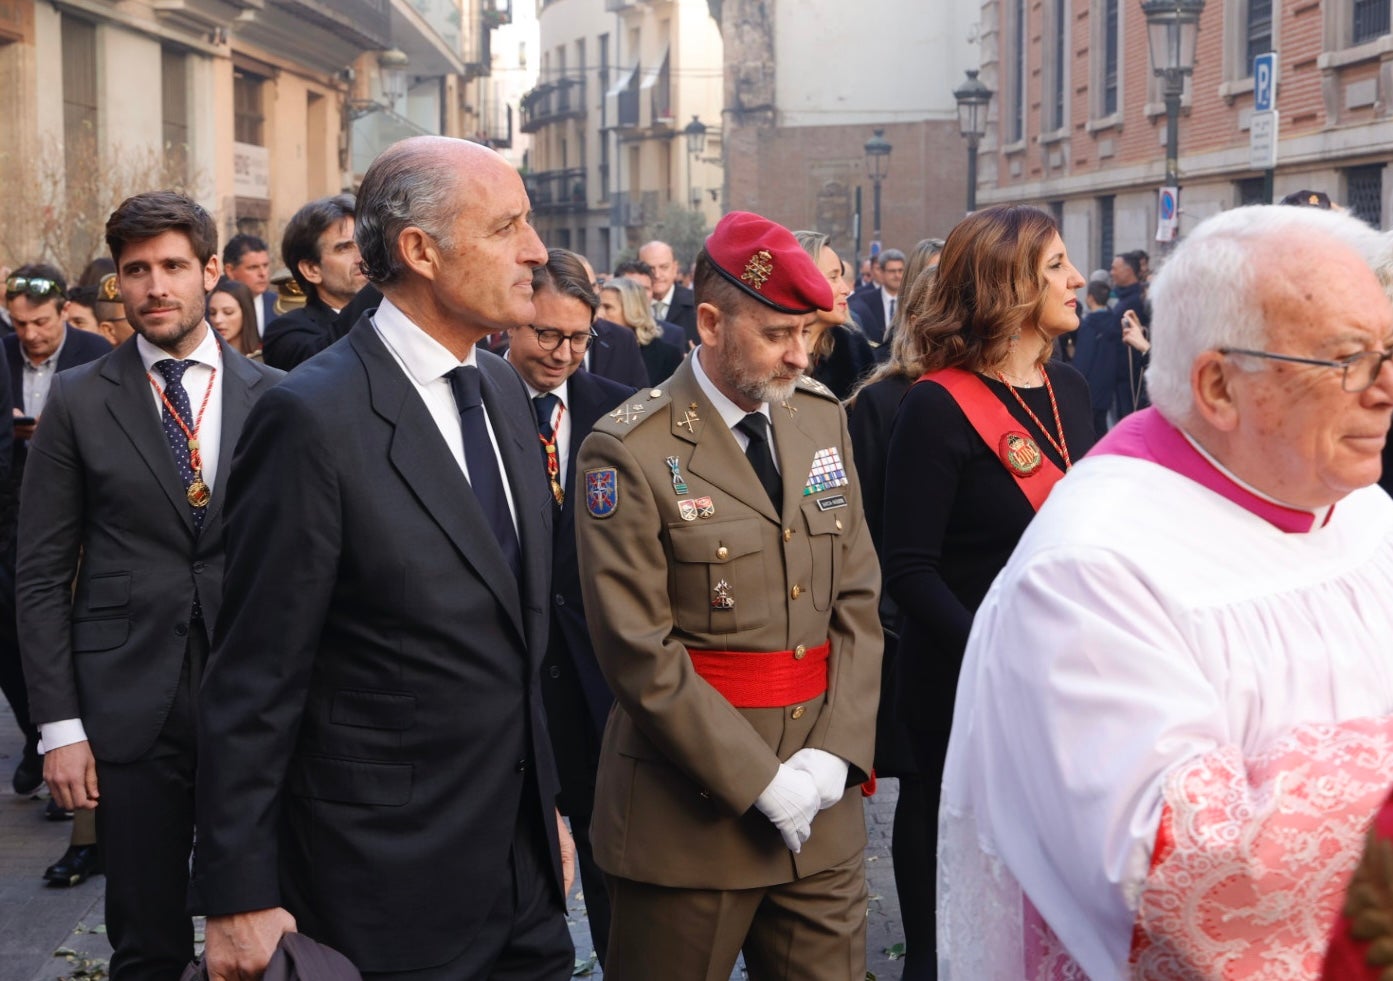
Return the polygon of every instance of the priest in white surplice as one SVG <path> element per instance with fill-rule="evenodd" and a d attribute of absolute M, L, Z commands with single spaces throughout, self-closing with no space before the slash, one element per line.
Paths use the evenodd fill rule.
<path fill-rule="evenodd" d="M 1370 267 L 1380 238 L 1355 218 L 1310 208 L 1239 208 L 1205 220 L 1177 249 L 1152 284 L 1151 409 L 1127 417 L 1056 487 L 978 611 L 959 685 L 940 816 L 940 977 L 977 981 L 1078 978 L 1313 979 L 1367 825 L 1393 783 L 1393 502 L 1374 484 L 1393 407 L 1393 311 Z"/>

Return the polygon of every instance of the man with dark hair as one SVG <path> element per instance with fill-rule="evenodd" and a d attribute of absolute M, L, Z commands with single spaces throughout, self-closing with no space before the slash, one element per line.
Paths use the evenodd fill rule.
<path fill-rule="evenodd" d="M 1108 429 L 1108 415 L 1112 407 L 1115 390 L 1116 358 L 1121 348 L 1114 336 L 1117 330 L 1116 319 L 1108 305 L 1111 290 L 1107 280 L 1093 280 L 1088 283 L 1086 294 L 1087 312 L 1074 336 L 1075 346 L 1072 364 L 1084 377 L 1089 386 L 1095 433 L 1101 436 Z"/>
<path fill-rule="evenodd" d="M 194 907 L 208 914 L 206 961 L 211 978 L 259 976 L 283 932 L 297 929 L 344 952 L 368 978 L 453 981 L 505 977 L 555 981 L 570 977 L 575 955 L 565 923 L 563 865 L 555 767 L 546 732 L 539 675 L 548 637 L 553 497 L 539 459 L 537 419 L 521 379 L 503 360 L 476 347 L 481 337 L 535 322 L 533 269 L 546 261 L 520 175 L 493 150 L 464 140 L 422 135 L 394 144 L 374 159 L 360 187 L 355 231 L 365 274 L 383 293 L 382 303 L 339 342 L 302 365 L 254 409 L 233 470 L 225 611 L 199 701 L 200 767 Z"/>
<path fill-rule="evenodd" d="M 887 328 L 893 323 L 906 266 L 906 255 L 898 249 L 886 249 L 880 253 L 876 261 L 879 279 L 878 288 L 854 293 L 849 301 L 850 311 L 873 347 L 880 348 L 888 342 Z M 888 348 L 885 352 L 877 351 L 878 359 L 883 360 L 888 354 Z"/>
<path fill-rule="evenodd" d="M 257 320 L 256 325 L 258 336 L 264 337 L 267 324 L 275 318 L 274 307 L 276 295 L 270 288 L 270 261 L 268 244 L 257 235 L 241 233 L 229 239 L 223 250 L 223 264 L 228 277 L 246 285 L 252 291 Z"/>
<path fill-rule="evenodd" d="M 339 316 L 366 283 L 355 238 L 354 197 L 350 194 L 339 194 L 310 202 L 300 209 L 288 222 L 281 244 L 282 258 L 307 299 L 305 305 L 273 320 L 266 329 L 263 344 L 264 357 L 267 364 L 288 371 L 330 345 L 353 325 L 342 323 Z"/>
<path fill-rule="evenodd" d="M 826 387 L 805 377 L 804 331 L 813 312 L 833 306 L 831 286 L 789 231 L 755 214 L 734 212 L 721 219 L 696 262 L 694 277 L 701 345 L 662 386 L 642 392 L 599 421 L 579 454 L 586 506 L 577 526 L 582 592 L 596 655 L 616 698 L 601 750 L 592 832 L 596 861 L 610 878 L 613 919 L 605 974 L 621 981 L 652 978 L 679 981 L 728 977 L 742 948 L 751 977 L 844 980 L 865 976 L 864 814 L 858 785 L 870 776 L 883 639 L 877 611 L 879 568 L 863 515 L 843 411 Z"/>
<path fill-rule="evenodd" d="M 1131 328 L 1134 336 L 1140 328 L 1146 328 L 1150 321 L 1142 272 L 1142 262 L 1138 252 L 1130 251 L 1116 255 L 1110 269 L 1115 301 L 1112 310 L 1114 321 L 1113 337 L 1110 341 L 1115 353 L 1114 402 L 1116 416 L 1119 421 L 1132 412 L 1149 404 L 1144 389 L 1144 374 L 1148 359 L 1146 353 L 1127 341 L 1124 335 L 1134 318 L 1138 326 Z"/>
<path fill-rule="evenodd" d="M 575 541 L 575 509 L 584 502 L 576 493 L 576 457 L 582 442 L 597 421 L 630 396 L 635 389 L 580 369 L 586 351 L 594 339 L 592 327 L 598 302 L 580 257 L 563 249 L 550 249 L 548 262 L 533 272 L 535 315 L 530 325 L 510 330 L 507 359 L 525 382 L 536 413 L 543 465 L 555 499 L 550 640 L 541 673 L 542 693 L 560 780 L 559 810 L 569 818 L 576 845 L 591 936 L 601 966 L 605 963 L 610 922 L 607 884 L 594 859 L 588 838 L 601 736 L 613 698 L 599 668 L 586 624 Z"/>
<path fill-rule="evenodd" d="M 95 809 L 107 873 L 106 912 L 113 978 L 177 979 L 193 954 L 193 926 L 186 911 L 195 765 L 194 701 L 222 596 L 223 508 L 232 453 L 249 408 L 281 373 L 246 359 L 222 342 L 204 319 L 206 293 L 218 279 L 215 222 L 196 202 L 168 191 L 128 197 L 111 215 L 105 229 L 124 306 L 138 336 L 113 350 L 97 337 L 107 356 L 55 376 L 28 456 L 20 507 L 17 588 L 20 637 L 31 707 L 43 737 L 44 775 L 56 801 L 68 809 Z"/>
<path fill-rule="evenodd" d="M 5 478 L 0 494 L 0 662 L 0 679 L 26 737 L 25 748 L 13 780 L 14 789 L 21 794 L 33 793 L 42 783 L 42 765 L 38 753 L 38 732 L 29 715 L 16 631 L 14 605 L 14 539 L 18 515 L 19 487 L 29 440 L 55 372 L 95 359 L 107 351 L 106 344 L 91 344 L 95 338 L 65 324 L 61 313 L 66 305 L 66 283 L 60 270 L 48 264 L 33 263 L 20 266 L 6 280 L 6 306 L 14 333 L 6 334 L 0 347 L 4 354 L 6 392 L 13 415 L 12 425 L 3 428 Z"/>

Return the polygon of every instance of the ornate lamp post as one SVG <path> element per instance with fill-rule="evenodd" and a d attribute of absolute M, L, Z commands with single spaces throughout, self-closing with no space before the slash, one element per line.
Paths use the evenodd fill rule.
<path fill-rule="evenodd" d="M 699 202 L 693 197 L 693 169 L 698 157 L 704 152 L 708 127 L 700 121 L 698 115 L 694 114 L 691 121 L 684 127 L 683 132 L 686 140 L 688 157 L 688 168 L 687 195 L 689 207 L 696 211 Z"/>
<path fill-rule="evenodd" d="M 874 129 L 872 137 L 863 144 L 868 174 L 873 184 L 873 241 L 879 241 L 881 237 L 881 186 L 888 173 L 888 162 L 893 147 L 884 137 L 884 129 Z"/>
<path fill-rule="evenodd" d="M 967 70 L 965 82 L 953 91 L 957 104 L 961 133 L 968 141 L 967 213 L 971 214 L 976 209 L 977 165 L 978 148 L 981 138 L 985 135 L 987 107 L 993 93 L 978 78 L 978 70 Z"/>
<path fill-rule="evenodd" d="M 1142 0 L 1140 5 L 1147 24 L 1152 72 L 1163 80 L 1163 93 L 1167 118 L 1166 169 L 1165 181 L 1167 187 L 1178 187 L 1178 121 L 1185 77 L 1191 74 L 1194 68 L 1199 21 L 1206 0 Z"/>

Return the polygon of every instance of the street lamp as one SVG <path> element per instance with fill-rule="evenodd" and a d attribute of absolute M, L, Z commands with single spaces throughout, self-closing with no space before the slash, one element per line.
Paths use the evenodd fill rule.
<path fill-rule="evenodd" d="M 1146 19 L 1153 74 L 1162 79 L 1164 100 L 1167 117 L 1166 170 L 1165 181 L 1167 187 L 1178 187 L 1178 121 L 1185 77 L 1192 73 L 1195 62 L 1198 25 L 1206 0 L 1142 0 L 1141 9 Z"/>
<path fill-rule="evenodd" d="M 382 93 L 388 104 L 389 108 L 395 111 L 398 102 L 405 97 L 407 88 L 406 77 L 409 57 L 397 47 L 381 52 L 378 56 Z"/>
<path fill-rule="evenodd" d="M 704 152 L 708 127 L 699 120 L 699 116 L 694 114 L 691 121 L 684 127 L 683 132 L 686 139 L 687 151 L 689 157 L 688 172 L 688 204 L 695 211 L 700 200 L 693 195 L 693 171 L 697 158 Z"/>
<path fill-rule="evenodd" d="M 979 70 L 966 70 L 967 80 L 953 92 L 957 104 L 961 134 L 968 142 L 967 214 L 971 214 L 976 208 L 977 165 L 978 148 L 981 138 L 985 135 L 987 106 L 993 94 L 978 78 Z"/>
<path fill-rule="evenodd" d="M 879 241 L 881 237 L 881 185 L 888 173 L 888 162 L 893 147 L 884 137 L 884 129 L 874 129 L 873 136 L 863 144 L 868 174 L 873 184 L 873 241 Z"/>

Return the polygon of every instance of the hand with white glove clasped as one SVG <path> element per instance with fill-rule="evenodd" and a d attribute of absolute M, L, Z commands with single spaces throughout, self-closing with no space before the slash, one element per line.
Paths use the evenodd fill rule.
<path fill-rule="evenodd" d="M 806 773 L 813 778 L 820 799 L 819 810 L 833 806 L 841 799 L 845 790 L 848 772 L 848 762 L 831 753 L 817 748 L 805 748 L 794 753 L 785 765 Z"/>
<path fill-rule="evenodd" d="M 798 853 L 810 834 L 810 823 L 819 810 L 820 797 L 813 777 L 806 772 L 781 764 L 772 781 L 756 800 L 755 805 L 778 829 L 790 851 Z"/>

